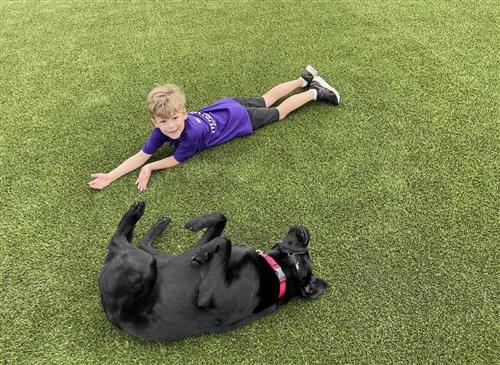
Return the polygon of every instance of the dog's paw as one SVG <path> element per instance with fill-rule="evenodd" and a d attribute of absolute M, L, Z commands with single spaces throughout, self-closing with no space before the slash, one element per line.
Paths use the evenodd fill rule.
<path fill-rule="evenodd" d="M 203 221 L 198 217 L 197 217 L 190 220 L 185 224 L 185 228 L 190 230 L 193 232 L 197 232 L 206 226 L 205 222 Z"/>
<path fill-rule="evenodd" d="M 126 214 L 126 217 L 133 220 L 137 220 L 136 221 L 140 219 L 144 213 L 145 207 L 145 203 L 144 201 L 140 201 L 131 205 L 129 209 Z"/>
<path fill-rule="evenodd" d="M 130 207 L 124 215 L 118 224 L 118 232 L 124 234 L 130 235 L 135 225 L 144 213 L 145 207 L 145 202 L 139 201 L 130 206 Z M 128 238 L 131 239 L 131 236 Z"/>
<path fill-rule="evenodd" d="M 168 217 L 164 217 L 160 219 L 155 223 L 155 226 L 163 230 L 164 228 L 172 222 L 172 219 Z"/>
<path fill-rule="evenodd" d="M 172 221 L 169 217 L 165 217 L 160 219 L 151 227 L 151 228 L 149 232 L 151 237 L 154 238 L 161 234 L 165 229 L 171 222 Z"/>
<path fill-rule="evenodd" d="M 199 266 L 200 266 L 210 261 L 212 255 L 208 254 L 210 253 L 206 253 L 202 255 L 194 255 L 191 259 L 191 265 L 196 267 Z"/>
<path fill-rule="evenodd" d="M 194 266 L 199 266 L 205 264 L 210 261 L 215 253 L 219 251 L 220 247 L 219 245 L 214 245 L 216 246 L 206 246 L 198 250 L 192 258 L 190 263 Z"/>

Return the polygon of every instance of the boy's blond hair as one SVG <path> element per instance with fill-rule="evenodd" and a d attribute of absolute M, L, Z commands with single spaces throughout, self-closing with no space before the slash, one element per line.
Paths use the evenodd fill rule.
<path fill-rule="evenodd" d="M 185 110 L 185 94 L 175 85 L 168 84 L 170 85 L 163 85 L 155 87 L 149 94 L 147 99 L 148 109 L 151 117 L 159 116 L 168 118 L 173 114 Z"/>

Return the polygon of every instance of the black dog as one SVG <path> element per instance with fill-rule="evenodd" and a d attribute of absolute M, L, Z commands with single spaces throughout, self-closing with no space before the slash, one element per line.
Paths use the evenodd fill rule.
<path fill-rule="evenodd" d="M 149 340 L 176 340 L 203 333 L 221 332 L 233 329 L 272 312 L 295 296 L 314 298 L 323 293 L 328 286 L 327 282 L 312 275 L 312 265 L 307 249 L 309 234 L 305 227 L 293 226 L 282 241 L 265 254 L 247 247 L 232 245 L 228 239 L 221 237 L 227 219 L 222 214 L 210 214 L 191 219 L 185 227 L 195 232 L 207 228 L 199 242 L 190 250 L 176 257 L 153 249 L 152 242 L 170 222 L 169 218 L 160 219 L 146 234 L 137 248 L 131 245 L 134 226 L 144 213 L 145 203 L 139 202 L 131 206 L 118 225 L 117 230 L 108 244 L 109 251 L 99 278 L 102 303 L 107 317 L 112 323 L 130 334 Z"/>

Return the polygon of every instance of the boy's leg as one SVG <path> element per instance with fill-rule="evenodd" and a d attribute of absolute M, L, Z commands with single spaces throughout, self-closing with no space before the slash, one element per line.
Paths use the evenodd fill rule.
<path fill-rule="evenodd" d="M 295 80 L 282 83 L 274 87 L 262 96 L 265 102 L 265 107 L 269 107 L 275 103 L 279 99 L 287 95 L 296 89 L 303 87 L 303 82 L 300 78 Z"/>
<path fill-rule="evenodd" d="M 313 78 L 317 76 L 317 72 L 313 66 L 309 65 L 302 71 L 302 73 L 298 79 L 282 83 L 274 87 L 261 97 L 265 100 L 265 107 L 269 107 L 275 103 L 279 99 L 286 96 L 293 91 L 298 88 L 302 88 L 310 85 L 313 79 Z"/>
<path fill-rule="evenodd" d="M 279 114 L 279 119 L 281 120 L 285 118 L 289 113 L 299 108 L 310 101 L 315 100 L 316 96 L 316 90 L 308 90 L 304 92 L 299 94 L 297 94 L 292 96 L 283 101 L 276 109 L 278 110 Z"/>
<path fill-rule="evenodd" d="M 339 105 L 340 101 L 340 95 L 336 89 L 319 76 L 315 76 L 310 84 L 310 89 L 302 93 L 294 95 L 288 98 L 276 108 L 279 112 L 279 120 L 283 119 L 291 112 L 297 109 L 312 100 L 318 100 L 325 101 L 334 105 Z"/>
<path fill-rule="evenodd" d="M 255 130 L 272 123 L 285 118 L 288 114 L 312 100 L 314 100 L 316 95 L 316 90 L 309 90 L 302 93 L 291 96 L 284 101 L 277 107 L 248 107 L 246 108 L 250 116 L 253 128 Z"/>

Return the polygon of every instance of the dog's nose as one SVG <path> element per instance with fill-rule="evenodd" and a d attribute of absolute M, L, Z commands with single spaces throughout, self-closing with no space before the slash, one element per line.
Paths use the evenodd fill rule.
<path fill-rule="evenodd" d="M 307 244 L 309 240 L 309 234 L 306 228 L 302 226 L 297 226 L 298 230 L 297 231 L 301 238 L 305 245 L 306 244 Z"/>

